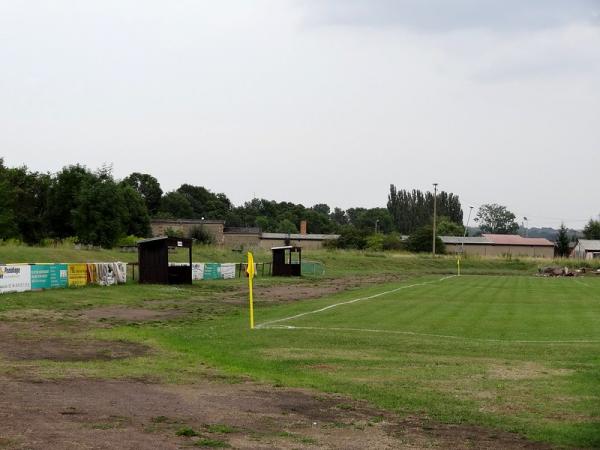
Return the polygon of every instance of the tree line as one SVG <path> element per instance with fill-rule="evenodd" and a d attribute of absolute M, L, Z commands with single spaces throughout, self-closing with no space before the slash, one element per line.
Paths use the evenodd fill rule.
<path fill-rule="evenodd" d="M 416 251 L 427 251 L 431 244 L 432 223 L 433 193 L 416 190 L 400 190 L 390 184 L 386 208 L 334 208 L 322 203 L 309 207 L 299 204 L 255 198 L 236 207 L 224 193 L 215 193 L 204 187 L 187 184 L 165 194 L 156 178 L 151 175 L 135 172 L 120 180 L 114 179 L 110 165 L 93 171 L 82 165 L 69 165 L 54 174 L 29 171 L 26 167 L 8 168 L 0 157 L 0 239 L 18 239 L 30 244 L 36 244 L 48 239 L 57 240 L 72 238 L 81 243 L 110 247 L 126 236 L 144 237 L 150 235 L 150 218 L 225 220 L 227 227 L 256 227 L 266 232 L 297 233 L 300 221 L 307 220 L 309 233 L 333 233 L 342 235 L 333 245 L 348 248 L 394 249 L 404 246 Z M 436 199 L 438 217 L 437 230 L 438 235 L 463 235 L 463 212 L 459 197 L 452 193 L 440 191 Z M 482 232 L 512 233 L 518 228 L 514 215 L 503 206 L 492 204 L 480 207 L 476 219 Z M 591 220 L 584 233 L 591 238 L 600 238 L 600 223 Z M 411 235 L 413 239 L 405 240 L 401 235 Z"/>

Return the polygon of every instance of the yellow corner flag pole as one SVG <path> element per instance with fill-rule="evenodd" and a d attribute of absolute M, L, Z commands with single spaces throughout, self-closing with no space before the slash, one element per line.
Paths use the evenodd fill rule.
<path fill-rule="evenodd" d="M 460 255 L 457 259 L 457 273 L 459 277 L 461 275 L 460 266 Z"/>
<path fill-rule="evenodd" d="M 253 280 L 255 273 L 255 269 L 253 256 L 251 252 L 248 252 L 247 257 L 247 267 L 246 271 L 249 281 L 249 301 L 250 323 L 250 328 L 254 330 L 254 323 L 253 300 Z"/>

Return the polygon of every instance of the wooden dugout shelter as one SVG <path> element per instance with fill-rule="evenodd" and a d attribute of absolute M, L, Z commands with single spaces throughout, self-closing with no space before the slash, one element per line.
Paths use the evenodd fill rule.
<path fill-rule="evenodd" d="M 272 255 L 272 276 L 301 276 L 301 247 L 291 246 L 271 247 Z M 293 254 L 297 254 L 298 258 L 296 262 L 293 259 Z"/>
<path fill-rule="evenodd" d="M 192 239 L 184 238 L 166 237 L 166 236 L 141 240 L 137 242 L 138 250 L 139 278 L 139 283 L 164 284 L 192 284 Z M 189 265 L 169 266 L 169 248 L 187 248 L 189 252 Z"/>

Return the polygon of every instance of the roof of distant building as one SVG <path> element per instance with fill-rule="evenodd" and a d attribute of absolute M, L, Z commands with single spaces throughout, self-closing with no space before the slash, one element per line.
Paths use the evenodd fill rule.
<path fill-rule="evenodd" d="M 496 245 L 528 246 L 554 246 L 554 243 L 544 238 L 526 238 L 519 235 L 488 234 L 483 234 L 483 238 L 484 237 Z"/>
<path fill-rule="evenodd" d="M 472 244 L 470 245 L 479 244 L 492 244 L 489 240 L 484 237 L 478 237 L 448 236 L 440 236 L 440 238 L 444 244 L 456 244 L 460 245 L 464 243 L 465 244 Z"/>
<path fill-rule="evenodd" d="M 264 239 L 283 239 L 306 240 L 334 240 L 339 238 L 339 235 L 333 234 L 298 234 L 294 233 L 290 234 L 286 233 L 269 233 L 263 232 L 260 236 Z"/>
<path fill-rule="evenodd" d="M 587 251 L 600 251 L 600 240 L 595 240 L 579 239 L 576 248 L 580 250 Z"/>

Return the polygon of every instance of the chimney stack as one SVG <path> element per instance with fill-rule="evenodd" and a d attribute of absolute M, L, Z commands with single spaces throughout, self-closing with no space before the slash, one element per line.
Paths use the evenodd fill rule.
<path fill-rule="evenodd" d="M 307 222 L 306 220 L 302 220 L 300 223 L 300 234 L 305 235 L 307 234 Z"/>

